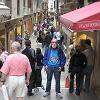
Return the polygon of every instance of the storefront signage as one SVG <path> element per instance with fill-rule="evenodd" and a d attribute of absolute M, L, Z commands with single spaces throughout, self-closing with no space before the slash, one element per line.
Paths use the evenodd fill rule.
<path fill-rule="evenodd" d="M 95 29 L 100 29 L 100 20 L 98 21 L 91 21 L 78 23 L 79 30 L 80 29 L 85 29 L 90 30 L 88 29 L 92 30 L 91 29 L 97 30 Z"/>

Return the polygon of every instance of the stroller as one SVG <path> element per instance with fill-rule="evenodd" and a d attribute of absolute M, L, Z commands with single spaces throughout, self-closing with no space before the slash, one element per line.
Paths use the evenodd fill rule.
<path fill-rule="evenodd" d="M 33 84 L 32 85 L 33 90 L 34 88 L 34 93 L 38 93 L 39 91 L 39 87 L 40 87 L 44 90 L 45 90 L 44 86 L 42 84 L 42 80 L 41 69 L 36 69 L 35 68 L 34 73 L 33 72 L 30 78 L 30 79 Z"/>

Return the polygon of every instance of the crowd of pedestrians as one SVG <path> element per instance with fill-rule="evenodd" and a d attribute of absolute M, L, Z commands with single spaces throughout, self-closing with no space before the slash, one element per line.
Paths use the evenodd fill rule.
<path fill-rule="evenodd" d="M 88 93 L 90 92 L 90 87 L 91 75 L 93 70 L 94 64 L 94 51 L 91 45 L 91 41 L 88 39 L 86 39 L 85 42 L 85 46 L 84 51 L 81 46 L 82 45 L 78 46 L 74 47 L 76 48 L 72 48 L 71 52 L 73 53 L 70 53 L 71 55 L 69 63 L 69 67 L 70 79 L 70 85 L 69 92 L 72 93 L 73 93 L 74 89 L 74 79 L 77 81 L 76 82 L 76 95 L 80 95 L 81 91 L 84 91 Z M 75 77 L 75 76 L 76 74 L 76 80 Z"/>
<path fill-rule="evenodd" d="M 41 24 L 39 21 L 39 24 L 34 24 L 34 25 L 33 29 L 34 33 L 33 35 L 37 36 L 37 42 L 42 44 L 42 47 L 49 47 L 50 44 L 52 39 L 54 38 L 57 39 L 58 43 L 58 44 L 62 46 L 64 41 L 64 38 L 63 33 L 62 35 L 58 28 L 56 28 L 53 26 L 53 22 L 50 20 L 48 21 L 44 20 Z"/>
<path fill-rule="evenodd" d="M 13 42 L 11 46 L 11 54 L 8 55 L 8 52 L 3 49 L 5 48 L 0 48 L 0 55 L 1 53 L 0 59 L 1 63 L 0 65 L 1 69 L 0 70 L 2 74 L 1 77 L 0 81 L 0 85 L 5 84 L 7 87 L 8 92 L 9 100 L 12 98 L 12 94 L 15 90 L 16 92 L 16 94 L 17 100 L 23 100 L 25 95 L 25 83 L 27 87 L 27 94 L 28 96 L 32 96 L 35 94 L 31 91 L 36 87 L 41 87 L 42 85 L 42 76 L 41 71 L 44 66 L 47 76 L 47 79 L 46 88 L 45 92 L 43 96 L 46 97 L 50 95 L 52 78 L 54 74 L 55 82 L 55 88 L 56 96 L 60 98 L 64 98 L 63 97 L 61 94 L 60 85 L 61 71 L 64 71 L 66 61 L 66 57 L 63 49 L 62 48 L 64 40 L 64 36 L 62 34 L 58 29 L 53 26 L 53 23 L 51 19 L 49 17 L 46 21 L 46 19 L 41 23 L 40 21 L 38 24 L 34 24 L 33 31 L 34 31 L 33 34 L 37 39 L 36 41 L 42 44 L 42 48 L 45 48 L 45 50 L 44 54 L 42 53 L 41 48 L 36 48 L 36 52 L 31 46 L 31 42 L 29 39 L 29 33 L 25 38 L 25 49 L 21 50 L 21 47 L 20 42 Z M 68 73 L 70 73 L 70 80 L 69 89 L 69 93 L 73 93 L 74 91 L 74 80 L 76 80 L 76 95 L 80 96 L 81 91 L 89 92 L 90 88 L 90 82 L 91 74 L 93 70 L 94 62 L 94 51 L 91 45 L 91 41 L 88 39 L 86 39 L 85 42 L 85 49 L 83 50 L 81 46 L 82 45 L 75 46 L 71 46 L 69 61 L 69 64 Z"/>

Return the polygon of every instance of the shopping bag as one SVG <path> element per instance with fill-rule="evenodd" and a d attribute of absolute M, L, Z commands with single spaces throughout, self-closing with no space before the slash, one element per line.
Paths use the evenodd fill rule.
<path fill-rule="evenodd" d="M 65 88 L 69 88 L 70 82 L 69 76 L 67 76 L 65 82 Z"/>
<path fill-rule="evenodd" d="M 5 85 L 1 85 L 3 86 L 1 88 L 4 99 L 5 100 L 9 100 L 8 95 L 7 89 Z"/>
<path fill-rule="evenodd" d="M 66 78 L 65 83 L 65 88 L 69 88 L 70 84 L 70 81 L 69 74 Z M 75 80 L 77 79 L 74 79 L 74 88 L 76 88 L 76 81 Z"/>

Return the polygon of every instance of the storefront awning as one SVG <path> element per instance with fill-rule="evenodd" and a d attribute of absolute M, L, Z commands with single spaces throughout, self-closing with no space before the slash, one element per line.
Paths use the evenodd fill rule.
<path fill-rule="evenodd" d="M 59 19 L 60 17 L 60 21 L 64 27 L 70 29 L 74 31 L 81 31 L 96 30 L 100 30 L 100 2 L 96 2 L 92 4 L 91 4 L 79 9 L 73 11 L 60 16 Z"/>

